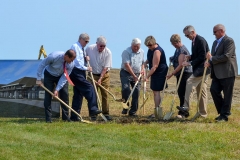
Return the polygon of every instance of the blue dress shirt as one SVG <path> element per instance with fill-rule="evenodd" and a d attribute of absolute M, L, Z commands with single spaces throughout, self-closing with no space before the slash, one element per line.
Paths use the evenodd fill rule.
<path fill-rule="evenodd" d="M 37 80 L 41 80 L 42 73 L 45 68 L 51 75 L 56 77 L 60 77 L 59 81 L 57 85 L 56 90 L 58 91 L 64 86 L 67 81 L 66 77 L 65 77 L 63 68 L 64 60 L 64 56 L 65 52 L 61 51 L 57 51 L 50 53 L 40 64 L 37 71 Z M 66 63 L 66 68 L 69 74 L 71 73 L 73 68 L 74 68 L 74 62 L 70 62 L 72 63 Z"/>
<path fill-rule="evenodd" d="M 87 70 L 87 67 L 83 64 L 85 64 L 85 54 L 82 49 L 83 48 L 79 42 L 74 43 L 71 47 L 71 49 L 73 49 L 76 53 L 76 57 L 74 61 L 74 63 L 75 67 L 81 70 Z"/>

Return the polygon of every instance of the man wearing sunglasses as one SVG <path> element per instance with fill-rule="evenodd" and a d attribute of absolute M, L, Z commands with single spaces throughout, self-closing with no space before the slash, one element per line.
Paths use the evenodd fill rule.
<path fill-rule="evenodd" d="M 233 39 L 229 37 L 225 34 L 225 26 L 221 24 L 218 24 L 214 26 L 213 31 L 213 35 L 215 35 L 216 39 L 213 43 L 211 53 L 212 54 L 208 53 L 206 57 L 210 61 L 205 64 L 205 66 L 210 67 L 211 67 L 211 73 L 212 83 L 210 89 L 211 94 L 217 111 L 219 115 L 219 116 L 214 119 L 218 122 L 224 121 L 228 121 L 228 116 L 231 115 L 231 105 L 235 78 L 238 74 L 238 68 L 236 59 L 235 44 Z"/>
<path fill-rule="evenodd" d="M 187 61 L 183 62 L 182 66 L 192 66 L 193 74 L 188 78 L 186 87 L 184 105 L 179 107 L 178 105 L 177 109 L 185 113 L 185 117 L 189 116 L 190 103 L 190 99 L 192 98 L 193 89 L 197 89 L 196 90 L 198 97 L 201 91 L 202 89 L 202 93 L 200 97 L 199 108 L 197 113 L 194 117 L 194 120 L 195 119 L 201 116 L 205 118 L 207 115 L 207 82 L 208 76 L 206 75 L 210 73 L 210 72 L 209 68 L 206 73 L 205 79 L 203 81 L 204 64 L 207 52 L 209 52 L 209 49 L 207 41 L 204 38 L 197 34 L 193 26 L 189 25 L 183 29 L 183 32 L 188 39 L 192 41 L 192 47 L 191 49 L 192 53 L 190 56 L 186 56 L 186 58 L 190 61 L 186 62 Z M 201 87 L 201 82 L 204 81 L 202 88 Z M 181 118 L 183 117 L 179 117 L 177 118 Z"/>
<path fill-rule="evenodd" d="M 89 45 L 86 49 L 86 55 L 89 56 L 90 60 L 89 62 L 91 67 L 92 67 L 92 71 L 94 80 L 97 81 L 98 84 L 102 85 L 105 89 L 109 90 L 110 82 L 110 80 L 109 71 L 112 66 L 112 54 L 111 52 L 106 46 L 107 41 L 105 37 L 101 36 L 97 38 L 97 40 L 96 44 Z M 109 116 L 109 108 L 108 95 L 107 91 L 101 88 L 96 85 L 96 87 L 100 88 L 102 100 L 102 111 L 107 120 L 112 120 L 112 118 L 113 117 Z M 90 82 L 92 81 L 90 80 L 89 80 Z"/>
<path fill-rule="evenodd" d="M 82 103 L 83 98 L 84 96 L 87 100 L 88 104 L 88 108 L 90 117 L 94 117 L 102 112 L 98 108 L 97 99 L 95 91 L 93 86 L 90 82 L 86 80 L 86 71 L 92 71 L 92 67 L 86 67 L 89 57 L 85 55 L 84 47 L 86 46 L 89 41 L 90 38 L 88 34 L 84 33 L 81 33 L 79 37 L 78 42 L 74 43 L 70 48 L 76 52 L 76 58 L 74 62 L 75 67 L 73 69 L 71 75 L 70 73 L 70 77 L 75 86 L 73 87 L 73 91 L 74 93 L 72 103 L 72 107 L 76 112 L 80 114 Z M 71 113 L 71 120 L 74 121 L 80 121 L 80 120 L 72 111 Z M 91 120 L 96 120 L 95 118 Z"/>

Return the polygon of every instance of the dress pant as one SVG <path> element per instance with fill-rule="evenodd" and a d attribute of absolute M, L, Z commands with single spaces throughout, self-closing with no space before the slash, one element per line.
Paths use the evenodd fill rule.
<path fill-rule="evenodd" d="M 231 106 L 232 100 L 233 90 L 235 79 L 235 77 L 231 77 L 222 79 L 213 78 L 212 81 L 210 89 L 211 94 L 216 108 L 218 113 L 219 114 L 223 117 L 227 118 L 230 114 L 231 116 Z M 222 94 L 221 92 L 223 92 L 223 95 Z M 224 98 L 223 96 L 224 95 Z"/>
<path fill-rule="evenodd" d="M 192 98 L 194 89 L 196 89 L 197 95 L 197 99 L 198 101 L 202 79 L 204 77 L 200 76 L 201 77 L 195 77 L 193 74 L 188 78 L 187 82 L 185 94 L 185 98 L 184 105 L 182 106 L 186 107 L 190 109 L 190 101 Z M 206 117 L 207 115 L 207 85 L 208 75 L 206 75 L 204 81 L 202 88 L 202 94 L 200 98 L 199 107 L 199 113 L 202 117 Z"/>
<path fill-rule="evenodd" d="M 186 86 L 188 78 L 192 75 L 192 73 L 184 72 L 183 73 L 180 84 L 179 83 L 178 91 L 178 95 L 180 102 L 180 106 L 183 106 L 184 104 L 184 98 L 185 100 L 184 96 L 185 97 Z M 177 80 L 177 84 L 178 83 L 180 76 L 179 74 L 178 76 L 176 76 Z"/>
<path fill-rule="evenodd" d="M 109 109 L 108 96 L 108 92 L 103 89 L 97 85 L 96 84 L 97 90 L 100 89 L 102 102 L 102 113 L 105 115 L 109 115 Z M 107 90 L 109 90 L 110 82 L 110 77 L 108 71 L 102 78 L 101 85 Z M 93 76 L 96 82 L 97 81 L 98 81 L 100 77 L 100 74 L 93 74 Z M 88 81 L 92 82 L 91 80 Z"/>
<path fill-rule="evenodd" d="M 130 86 L 132 89 L 135 84 L 134 78 L 131 75 L 131 74 L 126 71 L 122 69 L 121 68 L 120 75 L 121 84 L 122 89 L 121 94 L 122 92 L 122 99 L 126 102 L 131 92 Z M 141 81 L 140 79 L 134 91 L 133 92 L 132 96 L 131 109 L 129 111 L 129 115 L 132 115 L 136 113 L 138 109 L 138 104 L 140 92 L 141 85 Z M 139 76 L 139 72 L 137 75 L 137 73 L 134 75 Z"/>
<path fill-rule="evenodd" d="M 74 95 L 73 96 L 72 105 L 72 109 L 73 109 L 78 113 L 80 114 L 80 112 L 82 104 L 83 97 L 85 97 L 87 99 L 88 105 L 89 115 L 91 115 L 91 112 L 97 110 L 98 110 L 97 99 L 95 91 L 93 86 L 90 82 L 86 80 L 86 71 L 81 70 L 75 67 L 74 68 L 70 75 L 70 77 L 75 86 L 73 88 Z M 77 118 L 77 115 L 72 112 L 71 113 L 71 119 L 73 119 Z"/>
<path fill-rule="evenodd" d="M 53 91 L 59 80 L 61 76 L 57 77 L 53 76 L 46 70 L 44 72 L 44 86 L 49 90 L 53 92 Z M 45 111 L 46 121 L 51 121 L 52 111 L 51 103 L 52 97 L 52 95 L 47 92 L 45 92 L 45 96 L 44 103 Z M 63 88 L 59 90 L 59 98 L 64 102 L 69 105 L 69 101 L 68 86 L 68 82 L 66 82 L 66 83 L 63 87 Z M 62 120 L 68 120 L 68 108 L 61 103 L 62 113 Z"/>

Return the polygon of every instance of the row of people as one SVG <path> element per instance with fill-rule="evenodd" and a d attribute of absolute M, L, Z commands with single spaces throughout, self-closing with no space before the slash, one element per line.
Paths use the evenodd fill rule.
<path fill-rule="evenodd" d="M 175 54 L 169 59 L 173 62 L 174 71 L 167 75 L 168 68 L 166 58 L 164 51 L 156 41 L 153 36 L 148 36 L 145 40 L 144 44 L 148 47 L 147 60 L 144 61 L 144 52 L 141 48 L 141 40 L 137 38 L 133 39 L 130 47 L 124 50 L 122 54 L 122 61 L 120 73 L 122 99 L 126 102 L 130 94 L 132 88 L 137 81 L 140 74 L 144 73 L 144 68 L 149 67 L 149 71 L 144 81 L 148 81 L 151 76 L 150 87 L 154 96 L 154 101 L 155 107 L 159 107 L 161 100 L 160 93 L 163 89 L 166 78 L 171 78 L 174 74 L 179 82 L 181 68 L 184 66 L 184 72 L 178 90 L 178 94 L 180 101 L 178 117 L 184 118 L 189 116 L 190 102 L 194 87 L 199 95 L 200 91 L 200 84 L 204 80 L 199 106 L 199 111 L 198 116 L 207 117 L 207 85 L 208 75 L 203 80 L 203 73 L 204 67 L 208 67 L 206 74 L 209 75 L 211 71 L 212 82 L 210 90 L 219 116 L 215 119 L 218 121 L 228 121 L 228 117 L 231 113 L 231 104 L 234 81 L 238 73 L 236 60 L 235 45 L 233 39 L 225 35 L 225 28 L 221 23 L 213 27 L 213 33 L 217 39 L 213 44 L 211 54 L 207 42 L 204 38 L 197 34 L 193 26 L 189 25 L 184 28 L 183 32 L 192 42 L 191 54 L 181 42 L 181 37 L 177 34 L 171 36 L 170 41 L 176 49 Z M 89 114 L 92 120 L 96 120 L 96 114 L 103 113 L 108 120 L 112 119 L 109 113 L 108 93 L 105 90 L 101 89 L 102 101 L 102 111 L 98 110 L 97 98 L 92 83 L 86 79 L 86 71 L 92 72 L 96 81 L 108 90 L 110 82 L 109 72 L 112 65 L 112 53 L 106 46 L 106 38 L 102 36 L 98 37 L 96 44 L 90 45 L 84 50 L 90 39 L 88 34 L 84 33 L 79 36 L 79 41 L 72 45 L 70 50 L 65 53 L 61 52 L 54 52 L 44 59 L 40 65 L 38 71 L 37 84 L 41 84 L 41 75 L 45 66 L 44 77 L 44 84 L 48 89 L 53 90 L 54 84 L 58 84 L 54 93 L 56 97 L 60 92 L 60 97 L 65 103 L 69 103 L 67 88 L 68 85 L 67 80 L 71 79 L 74 85 L 73 90 L 74 92 L 72 104 L 72 108 L 79 113 L 81 109 L 83 96 L 87 99 L 88 103 Z M 122 110 L 122 114 L 127 114 L 130 116 L 135 116 L 138 109 L 138 101 L 141 84 L 140 80 L 132 95 L 132 99 L 129 111 L 125 109 Z M 44 104 L 47 122 L 51 122 L 51 94 L 45 93 Z M 63 120 L 74 121 L 79 121 L 79 118 L 73 112 L 68 119 L 68 110 L 62 105 Z M 87 66 L 87 61 L 90 61 L 90 66 Z M 204 63 L 207 57 L 208 62 Z M 221 93 L 223 90 L 223 96 Z"/>

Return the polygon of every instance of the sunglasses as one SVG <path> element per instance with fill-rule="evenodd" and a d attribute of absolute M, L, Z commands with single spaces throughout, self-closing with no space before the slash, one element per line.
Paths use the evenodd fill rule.
<path fill-rule="evenodd" d="M 150 47 L 153 45 L 151 44 L 146 45 L 149 47 Z"/>
<path fill-rule="evenodd" d="M 215 35 L 218 30 L 212 32 L 214 33 Z"/>
<path fill-rule="evenodd" d="M 189 37 L 190 34 L 184 36 Z"/>
<path fill-rule="evenodd" d="M 85 41 L 85 43 L 88 43 L 90 41 Z"/>
<path fill-rule="evenodd" d="M 105 48 L 105 45 L 100 45 L 101 48 Z"/>

